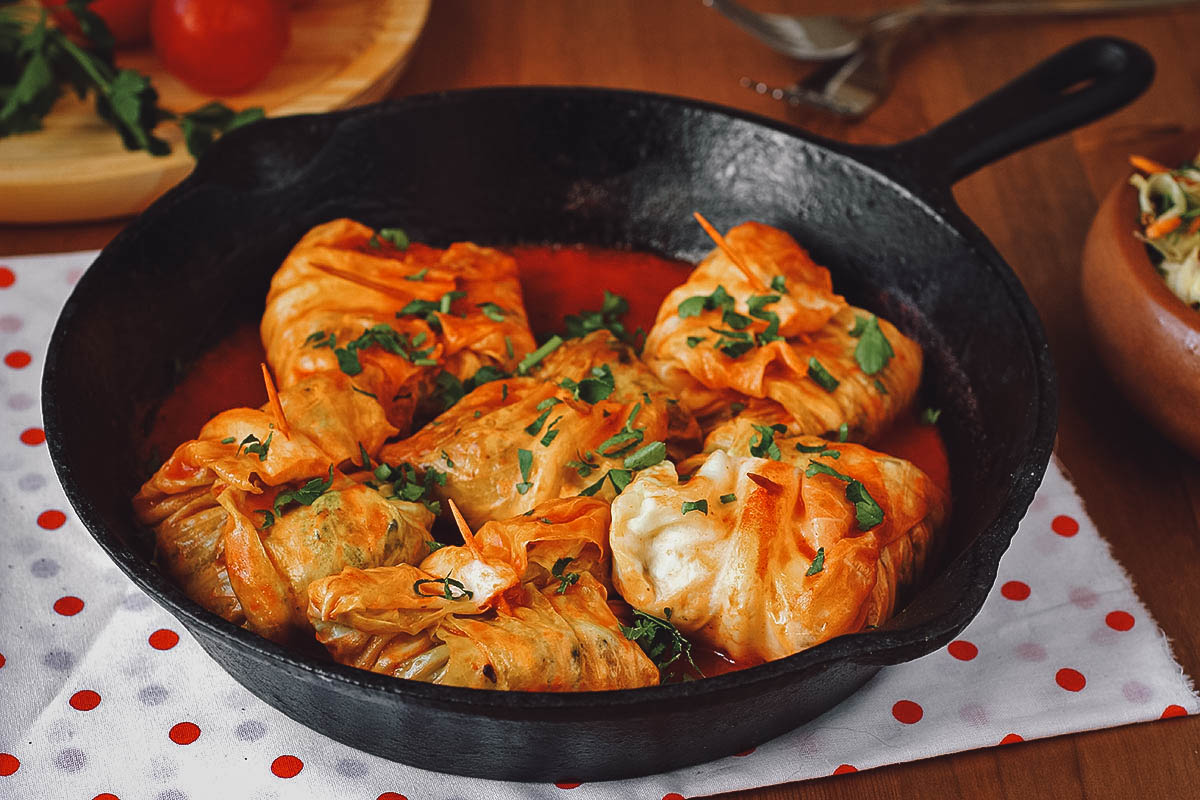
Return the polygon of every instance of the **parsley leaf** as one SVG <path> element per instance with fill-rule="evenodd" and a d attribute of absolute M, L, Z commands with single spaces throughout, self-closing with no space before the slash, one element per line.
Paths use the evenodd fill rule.
<path fill-rule="evenodd" d="M 874 375 L 884 368 L 894 355 L 894 350 L 880 328 L 877 316 L 871 315 L 869 319 L 857 316 L 855 325 L 849 334 L 859 340 L 854 353 L 855 359 L 865 374 Z"/>
<path fill-rule="evenodd" d="M 516 488 L 519 494 L 524 495 L 532 488 L 532 484 L 529 479 L 531 474 L 532 460 L 533 455 L 531 451 L 523 449 L 518 449 L 518 464 L 522 481 L 516 484 Z"/>
<path fill-rule="evenodd" d="M 693 511 L 698 511 L 705 515 L 708 515 L 708 504 L 706 499 L 700 499 L 702 500 L 690 501 L 683 501 L 681 508 L 681 513 L 684 515 Z"/>
<path fill-rule="evenodd" d="M 231 436 L 232 437 L 226 437 L 221 440 L 220 443 L 225 445 L 234 443 L 236 440 L 236 438 Z"/>
<path fill-rule="evenodd" d="M 660 618 L 635 609 L 633 611 L 633 626 L 620 625 L 621 632 L 628 639 L 638 644 L 646 654 L 660 669 L 660 676 L 665 676 L 666 671 L 681 658 L 685 659 L 697 676 L 704 677 L 693 658 L 692 645 L 671 622 L 671 608 L 664 608 L 664 616 Z"/>
<path fill-rule="evenodd" d="M 811 461 L 805 472 L 805 477 L 813 477 L 819 474 L 825 474 L 848 483 L 845 497 L 855 506 L 857 524 L 860 530 L 866 531 L 880 524 L 884 518 L 884 511 L 871 496 L 865 486 L 858 480 L 839 472 L 823 462 Z"/>
<path fill-rule="evenodd" d="M 667 450 L 664 442 L 659 441 L 648 444 L 632 453 L 624 459 L 623 464 L 624 468 L 630 470 L 641 470 L 660 463 L 665 459 Z"/>
<path fill-rule="evenodd" d="M 720 500 L 722 504 L 727 504 L 736 501 L 736 494 L 732 493 L 728 493 L 730 494 L 721 495 Z"/>
<path fill-rule="evenodd" d="M 552 577 L 559 580 L 560 584 L 556 591 L 557 594 L 565 594 L 569 586 L 574 584 L 580 579 L 580 574 L 576 572 L 566 573 L 562 572 L 565 568 L 573 559 L 572 557 L 565 557 L 560 559 L 556 560 L 551 570 Z"/>
<path fill-rule="evenodd" d="M 406 250 L 410 243 L 409 238 L 404 230 L 400 228 L 381 228 L 378 232 L 378 237 L 383 240 L 391 244 L 399 250 Z M 420 280 L 411 276 L 407 279 Z"/>
<path fill-rule="evenodd" d="M 632 334 L 628 331 L 621 319 L 629 310 L 628 302 L 622 297 L 605 290 L 603 302 L 600 311 L 583 311 L 578 314 L 567 315 L 564 319 L 567 336 L 573 338 L 582 337 L 597 330 L 607 329 L 621 341 L 640 352 L 640 340 L 645 334 L 640 328 Z"/>
<path fill-rule="evenodd" d="M 935 425 L 938 421 L 942 412 L 940 409 L 926 408 L 922 412 L 920 416 L 920 423 L 927 425 Z"/>
<path fill-rule="evenodd" d="M 374 475 L 377 480 L 391 483 L 393 493 L 390 499 L 396 499 L 409 502 L 421 502 L 431 513 L 438 514 L 441 509 L 440 502 L 431 498 L 435 486 L 444 486 L 447 481 L 447 474 L 431 467 L 425 470 L 423 477 L 418 478 L 417 471 L 412 465 L 405 463 L 394 466 L 382 463 L 374 470 Z"/>
<path fill-rule="evenodd" d="M 469 590 L 459 581 L 448 577 L 437 579 L 421 579 L 414 582 L 413 587 L 414 593 L 420 596 L 433 597 L 442 597 L 447 600 L 455 601 L 473 598 L 473 593 Z M 424 592 L 420 587 L 425 584 L 441 584 L 444 590 L 431 594 Z"/>
<path fill-rule="evenodd" d="M 686 339 L 686 343 L 688 347 L 694 349 L 698 345 L 704 341 L 708 338 L 704 336 L 688 336 Z"/>
<path fill-rule="evenodd" d="M 429 269 L 427 266 L 417 272 L 410 275 L 404 276 L 404 279 L 410 281 L 423 281 L 428 273 Z"/>
<path fill-rule="evenodd" d="M 424 343 L 426 334 L 422 333 L 414 337 L 399 333 L 386 324 L 380 323 L 367 328 L 360 336 L 349 342 L 343 347 L 335 347 L 334 352 L 341 370 L 347 375 L 355 376 L 364 371 L 358 356 L 358 351 L 374 347 L 378 347 L 389 353 L 395 354 L 417 366 L 434 366 L 437 362 L 429 357 L 435 349 L 433 345 L 423 349 L 417 349 Z M 313 346 L 326 346 L 322 341 Z M 335 343 L 331 339 L 328 346 L 333 347 Z"/>
<path fill-rule="evenodd" d="M 277 495 L 273 505 L 274 515 L 282 516 L 282 510 L 292 503 L 298 503 L 302 505 L 310 506 L 323 494 L 331 488 L 333 481 L 333 474 L 334 468 L 331 463 L 327 479 L 315 478 L 310 480 L 300 488 L 295 490 L 284 491 Z"/>
<path fill-rule="evenodd" d="M 808 362 L 807 375 L 827 392 L 832 392 L 839 386 L 840 382 L 818 361 L 816 357 L 810 357 Z"/>
<path fill-rule="evenodd" d="M 558 334 L 551 336 L 549 340 L 535 350 L 525 356 L 518 364 L 518 374 L 525 375 L 534 367 L 538 364 L 547 356 L 558 348 L 564 343 L 564 339 Z"/>
<path fill-rule="evenodd" d="M 787 293 L 788 291 L 786 287 L 786 278 L 782 275 L 775 275 L 770 282 L 770 288 L 775 291 L 783 293 Z"/>
<path fill-rule="evenodd" d="M 532 435 L 536 435 L 541 432 L 542 427 L 552 411 L 554 406 L 563 402 L 555 397 L 550 397 L 538 403 L 536 407 L 542 413 L 529 425 L 524 429 L 527 434 Z"/>
<path fill-rule="evenodd" d="M 844 422 L 839 425 L 837 436 L 838 438 L 838 442 L 847 442 L 849 431 L 848 423 Z"/>
<path fill-rule="evenodd" d="M 505 310 L 500 306 L 493 302 L 478 303 L 477 306 L 488 319 L 497 322 L 503 322 L 506 318 Z"/>
<path fill-rule="evenodd" d="M 273 430 L 265 440 L 261 441 L 254 434 L 250 434 L 240 443 L 235 455 L 240 455 L 243 449 L 248 454 L 253 454 L 258 455 L 260 463 L 267 459 L 271 442 L 273 438 Z"/>
<path fill-rule="evenodd" d="M 812 576 L 822 572 L 824 567 L 825 555 L 824 547 L 819 547 L 817 552 L 812 561 L 810 566 L 804 575 L 808 576 Z"/>
<path fill-rule="evenodd" d="M 782 424 L 766 425 L 753 424 L 752 426 L 759 434 L 757 441 L 752 440 L 749 449 L 751 455 L 760 458 L 767 458 L 777 461 L 781 459 L 781 452 L 774 438 L 776 433 L 786 433 L 786 426 Z"/>
<path fill-rule="evenodd" d="M 591 368 L 589 376 L 578 382 L 566 377 L 560 382 L 560 386 L 573 392 L 574 398 L 592 404 L 608 398 L 615 389 L 615 382 L 611 367 L 607 364 Z"/>

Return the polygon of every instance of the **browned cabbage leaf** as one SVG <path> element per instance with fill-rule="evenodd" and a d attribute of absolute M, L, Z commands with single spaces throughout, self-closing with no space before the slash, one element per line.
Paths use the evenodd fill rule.
<path fill-rule="evenodd" d="M 815 437 L 772 434 L 780 459 L 751 457 L 749 448 L 766 444 L 749 420 L 741 420 L 727 438 L 736 444 L 696 457 L 701 463 L 690 480 L 680 486 L 674 465 L 667 462 L 641 472 L 613 504 L 612 542 L 615 586 L 630 605 L 652 614 L 671 607 L 672 621 L 684 632 L 743 661 L 778 659 L 845 633 L 880 624 L 892 615 L 901 589 L 917 580 L 947 510 L 943 492 L 913 464 L 849 443 L 831 443 Z M 883 513 L 882 521 L 864 530 L 856 505 L 847 497 L 848 482 L 827 474 L 805 475 L 811 462 L 817 462 L 860 482 Z M 796 445 L 821 449 L 811 453 L 797 452 Z"/>
<path fill-rule="evenodd" d="M 653 442 L 694 442 L 689 449 L 694 450 L 699 431 L 693 418 L 679 407 L 641 361 L 606 331 L 597 331 L 582 339 L 568 341 L 547 357 L 533 377 L 518 377 L 486 383 L 466 395 L 457 404 L 409 438 L 383 447 L 381 457 L 389 463 L 409 463 L 424 470 L 433 469 L 446 473 L 447 481 L 437 490 L 443 498 L 454 498 L 471 526 L 490 519 L 507 519 L 554 498 L 576 495 L 603 480 L 595 495 L 609 500 L 616 494 L 611 480 L 603 479 L 610 469 L 622 469 L 626 457 Z M 580 382 L 604 365 L 610 370 L 614 389 L 608 397 L 593 403 L 576 397 L 576 391 L 563 385 L 564 379 Z M 528 473 L 521 471 L 521 451 L 528 453 Z"/>
<path fill-rule="evenodd" d="M 364 346 L 354 350 L 361 371 L 353 375 L 360 389 L 373 393 L 385 407 L 389 421 L 402 430 L 409 430 L 414 411 L 434 390 L 437 377 L 443 369 L 461 381 L 472 377 L 484 365 L 510 371 L 535 346 L 526 315 L 514 260 L 500 251 L 459 242 L 442 251 L 414 243 L 403 250 L 378 237 L 372 229 L 346 218 L 315 227 L 298 243 L 273 277 L 260 330 L 268 359 L 283 388 L 311 375 L 344 367 L 335 353 L 373 328 L 382 334 L 363 341 Z M 439 305 L 437 309 L 401 314 L 414 300 Z"/>
<path fill-rule="evenodd" d="M 719 247 L 703 260 L 686 282 L 666 297 L 647 340 L 643 358 L 705 430 L 736 413 L 735 403 L 748 404 L 760 420 L 785 423 L 793 433 L 821 434 L 847 424 L 855 438 L 870 439 L 910 406 L 919 383 L 922 366 L 921 348 L 882 318 L 877 325 L 895 353 L 882 369 L 868 376 L 854 357 L 860 339 L 850 333 L 871 319 L 871 313 L 848 305 L 833 292 L 828 270 L 817 265 L 787 232 L 749 221 L 730 230 L 725 239 L 757 277 L 753 284 Z M 711 308 L 691 316 L 680 316 L 680 305 L 691 298 L 711 296 L 720 286 L 734 299 L 733 311 L 751 322 L 744 330 L 733 330 L 721 308 Z M 778 296 L 778 300 L 761 305 L 758 310 L 779 317 L 778 340 L 762 342 L 735 356 L 717 346 L 737 345 L 767 331 L 769 321 L 752 316 L 751 297 Z M 838 383 L 829 390 L 809 376 L 812 358 Z"/>
<path fill-rule="evenodd" d="M 569 498 L 542 504 L 530 515 L 487 524 L 462 546 L 438 548 L 418 568 L 407 565 L 366 570 L 349 569 L 309 585 L 309 615 L 318 637 L 337 661 L 384 674 L 451 685 L 524 691 L 579 691 L 638 687 L 658 683 L 658 670 L 637 645 L 625 638 L 609 605 L 603 580 L 607 574 L 608 504 L 592 498 Z"/>

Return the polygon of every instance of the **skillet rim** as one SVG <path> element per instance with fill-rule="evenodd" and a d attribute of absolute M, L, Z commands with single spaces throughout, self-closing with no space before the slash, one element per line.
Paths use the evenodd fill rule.
<path fill-rule="evenodd" d="M 1041 482 L 1052 454 L 1057 414 L 1056 378 L 1040 318 L 1016 275 L 974 223 L 955 205 L 947 183 L 919 184 L 921 171 L 907 160 L 914 140 L 887 147 L 853 145 L 837 142 L 753 113 L 677 95 L 598 87 L 554 86 L 499 86 L 433 92 L 343 111 L 272 118 L 221 137 L 187 178 L 130 223 L 102 251 L 93 264 L 107 270 L 119 250 L 193 192 L 210 183 L 209 173 L 220 158 L 258 139 L 268 141 L 275 128 L 320 120 L 335 122 L 318 150 L 336 140 L 342 123 L 432 106 L 472 102 L 474 98 L 517 95 L 550 100 L 609 100 L 637 106 L 667 106 L 763 127 L 847 161 L 904 195 L 936 224 L 952 232 L 1003 286 L 1033 358 L 1037 380 L 1031 394 L 1031 408 L 1037 415 L 1030 436 L 1030 449 L 1013 470 L 1013 479 L 994 518 L 982 527 L 958 555 L 924 583 L 927 588 L 952 570 L 965 569 L 969 588 L 954 605 L 920 625 L 842 635 L 799 653 L 749 668 L 693 681 L 632 689 L 580 692 L 518 692 L 439 685 L 392 677 L 316 659 L 263 638 L 200 607 L 146 559 L 125 548 L 104 523 L 98 510 L 75 483 L 59 421 L 62 413 L 54 386 L 59 377 L 60 353 L 90 285 L 103 279 L 95 269 L 88 269 L 63 306 L 51 336 L 42 381 L 42 411 L 50 456 L 66 495 L 91 536 L 130 579 L 187 627 L 207 652 L 205 637 L 231 640 L 261 663 L 334 684 L 346 691 L 372 689 L 407 702 L 492 712 L 491 716 L 509 716 L 514 712 L 617 711 L 628 706 L 659 705 L 746 691 L 842 661 L 877 666 L 902 663 L 929 653 L 972 621 L 991 590 L 998 565 Z M 305 181 L 312 166 L 304 166 L 290 183 Z M 921 653 L 894 658 L 903 649 L 921 649 Z M 212 659 L 227 672 L 223 659 Z"/>

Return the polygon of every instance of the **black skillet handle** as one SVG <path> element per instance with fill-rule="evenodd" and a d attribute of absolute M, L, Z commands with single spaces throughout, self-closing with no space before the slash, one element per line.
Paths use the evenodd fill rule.
<path fill-rule="evenodd" d="M 920 183 L 949 186 L 984 166 L 1022 148 L 1091 122 L 1131 102 L 1151 84 L 1156 64 L 1146 50 L 1130 41 L 1111 37 L 1095 37 L 1071 45 L 927 133 L 891 148 L 893 161 L 905 162 Z"/>

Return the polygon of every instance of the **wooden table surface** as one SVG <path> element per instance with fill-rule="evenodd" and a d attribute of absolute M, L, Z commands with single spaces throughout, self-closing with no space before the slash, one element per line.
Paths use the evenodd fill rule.
<path fill-rule="evenodd" d="M 1107 188 L 1127 174 L 1125 155 L 1200 124 L 1200 7 L 1100 19 L 958 21 L 925 33 L 897 62 L 895 90 L 866 120 L 849 124 L 813 111 L 799 111 L 739 86 L 741 76 L 784 86 L 811 68 L 775 55 L 695 0 L 436 0 L 423 39 L 393 95 L 493 84 L 581 84 L 638 89 L 696 97 L 781 119 L 834 139 L 886 145 L 914 136 L 958 111 L 1058 49 L 1088 35 L 1120 35 L 1146 46 L 1159 61 L 1153 87 L 1130 107 L 1083 129 L 1016 154 L 960 182 L 955 197 L 1017 272 L 1043 317 L 1062 383 L 1057 454 L 1075 481 L 1093 518 L 1134 580 L 1139 593 L 1172 642 L 1176 656 L 1189 675 L 1200 675 L 1200 592 L 1189 591 L 1200 571 L 1200 466 L 1141 420 L 1101 369 L 1082 316 L 1078 259 L 1090 220 Z M 976 798 L 1114 798 L 1198 796 L 1200 789 L 1200 718 L 1193 717 L 1067 736 L 925 760 L 856 774 L 725 795 L 729 798 L 971 797 Z M 34 228 L 0 227 L 0 256 L 101 247 L 122 227 L 120 222 Z M 810 13 L 878 10 L 884 5 L 868 0 L 750 0 L 753 8 Z"/>

